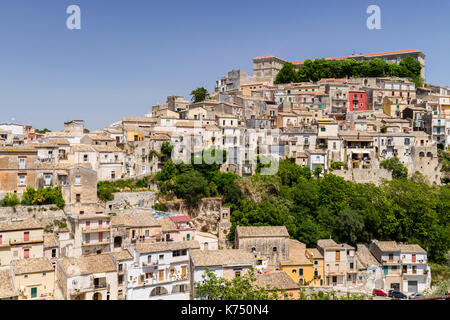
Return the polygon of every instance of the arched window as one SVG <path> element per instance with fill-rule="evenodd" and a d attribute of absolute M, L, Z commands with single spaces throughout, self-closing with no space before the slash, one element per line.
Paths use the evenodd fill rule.
<path fill-rule="evenodd" d="M 277 247 L 273 247 L 273 252 L 277 252 Z"/>
<path fill-rule="evenodd" d="M 433 156 L 431 152 L 428 152 L 427 155 L 427 157 L 433 158 Z"/>
<path fill-rule="evenodd" d="M 424 152 L 420 152 L 419 155 L 419 157 L 424 157 L 425 156 Z"/>
<path fill-rule="evenodd" d="M 163 287 L 158 287 L 154 288 L 151 292 L 150 297 L 157 296 L 167 295 L 168 293 L 167 289 L 166 289 Z"/>

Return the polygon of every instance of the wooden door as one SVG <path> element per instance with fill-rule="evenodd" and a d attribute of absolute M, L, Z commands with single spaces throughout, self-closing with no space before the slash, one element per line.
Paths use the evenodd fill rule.
<path fill-rule="evenodd" d="M 101 229 L 102 229 L 102 227 L 103 221 L 101 220 L 99 220 L 98 224 L 98 228 Z"/>
<path fill-rule="evenodd" d="M 164 270 L 159 270 L 159 281 L 164 281 Z"/>
<path fill-rule="evenodd" d="M 24 232 L 24 241 L 29 241 L 29 232 Z"/>
<path fill-rule="evenodd" d="M 336 255 L 335 259 L 336 261 L 340 261 L 340 251 L 336 251 Z"/>
<path fill-rule="evenodd" d="M 412 254 L 412 262 L 416 262 L 416 254 Z"/>
<path fill-rule="evenodd" d="M 181 274 L 182 272 L 182 277 L 185 278 L 187 274 L 187 267 L 186 266 L 182 266 L 182 270 Z"/>
<path fill-rule="evenodd" d="M 99 243 L 103 242 L 103 232 L 100 232 L 99 235 Z"/>

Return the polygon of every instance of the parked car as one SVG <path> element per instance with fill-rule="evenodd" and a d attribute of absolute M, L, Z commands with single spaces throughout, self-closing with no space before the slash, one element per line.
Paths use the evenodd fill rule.
<path fill-rule="evenodd" d="M 386 293 L 380 289 L 373 289 L 373 290 L 372 294 L 376 296 L 387 296 L 387 293 Z"/>
<path fill-rule="evenodd" d="M 398 299 L 408 299 L 408 296 L 405 294 L 401 292 L 396 290 L 392 290 L 392 291 L 391 293 L 391 289 L 388 295 L 390 296 L 388 297 L 390 297 Z"/>
<path fill-rule="evenodd" d="M 423 294 L 417 293 L 413 293 L 415 294 L 411 294 L 409 298 L 410 299 L 414 299 L 423 298 L 424 296 Z"/>

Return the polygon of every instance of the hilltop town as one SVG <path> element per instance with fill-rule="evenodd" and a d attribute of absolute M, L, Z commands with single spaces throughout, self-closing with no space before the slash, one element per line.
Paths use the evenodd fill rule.
<path fill-rule="evenodd" d="M 407 295 L 427 292 L 431 289 L 430 249 L 434 258 L 442 254 L 435 247 L 390 240 L 383 229 L 383 239 L 374 239 L 374 232 L 367 232 L 365 243 L 359 243 L 346 233 L 343 237 L 354 243 L 336 242 L 327 229 L 315 232 L 328 237 L 302 242 L 306 228 L 299 228 L 297 222 L 285 225 L 278 220 L 253 222 L 245 214 L 249 212 L 238 206 L 246 196 L 254 203 L 262 203 L 275 211 L 279 206 L 270 207 L 265 197 L 288 197 L 281 193 L 293 192 L 292 200 L 298 206 L 307 193 L 295 194 L 296 183 L 338 178 L 338 182 L 383 188 L 386 182 L 402 178 L 430 189 L 444 187 L 450 179 L 450 87 L 428 83 L 425 77 L 425 54 L 415 49 L 326 59 L 322 61 L 357 61 L 373 67 L 382 62 L 393 71 L 415 60 L 420 68 L 410 77 L 398 77 L 401 73 L 378 71 L 383 75 L 331 77 L 300 75 L 312 61 L 289 62 L 271 55 L 254 58 L 252 76 L 244 70 L 233 70 L 216 82 L 212 92 L 199 88 L 192 92 L 192 102 L 181 96 L 168 96 L 166 103 L 153 106 L 150 114 L 129 115 L 103 129 L 91 131 L 82 119 L 65 122 L 63 131 L 38 130 L 27 124 L 0 123 L 0 299 L 37 300 L 197 300 L 196 287 L 208 269 L 224 279 L 239 277 L 255 269 L 257 285 L 272 287 L 283 298 L 301 296 L 301 289 L 345 292 L 371 296 L 374 289 L 400 291 Z M 281 178 L 281 187 L 268 180 L 243 180 L 262 175 L 273 176 L 288 166 L 293 170 Z M 307 81 L 284 81 L 290 67 Z M 202 159 L 208 150 L 218 165 Z M 352 217 L 354 213 L 343 206 L 335 209 Z M 447 204 L 434 208 L 436 212 L 445 212 Z M 317 193 L 317 185 L 310 182 L 311 193 Z M 316 201 L 301 204 L 309 208 L 321 200 Z M 313 215 L 305 211 L 301 217 Z M 423 233 L 415 239 L 428 237 Z M 379 220 L 395 219 L 389 216 Z"/>

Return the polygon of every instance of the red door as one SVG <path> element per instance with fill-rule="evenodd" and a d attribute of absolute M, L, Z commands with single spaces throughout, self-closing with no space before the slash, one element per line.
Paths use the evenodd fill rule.
<path fill-rule="evenodd" d="M 90 221 L 86 221 L 86 230 L 89 230 L 90 228 Z"/>
<path fill-rule="evenodd" d="M 99 242 L 103 242 L 103 234 L 101 231 L 99 234 Z"/>
<path fill-rule="evenodd" d="M 98 223 L 98 228 L 101 229 L 102 229 L 102 221 L 101 219 Z"/>
<path fill-rule="evenodd" d="M 412 254 L 412 262 L 416 262 L 416 254 Z"/>
<path fill-rule="evenodd" d="M 24 249 L 24 259 L 30 258 L 29 257 L 29 249 Z"/>
<path fill-rule="evenodd" d="M 0 244 L 2 244 L 2 235 L 0 235 Z"/>
<path fill-rule="evenodd" d="M 24 232 L 24 241 L 29 241 L 29 232 Z"/>

